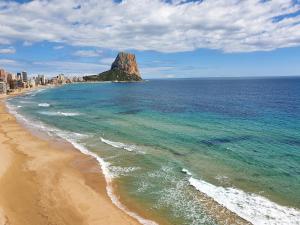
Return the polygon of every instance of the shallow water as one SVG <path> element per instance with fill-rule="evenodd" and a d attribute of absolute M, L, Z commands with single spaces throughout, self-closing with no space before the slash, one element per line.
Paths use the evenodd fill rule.
<path fill-rule="evenodd" d="M 10 109 L 24 119 L 34 121 L 37 129 L 42 129 L 50 135 L 57 135 L 68 140 L 100 157 L 103 161 L 108 178 L 118 184 L 118 193 L 123 203 L 137 206 L 135 211 L 144 211 L 154 219 L 165 218 L 171 224 L 242 224 L 246 222 L 233 215 L 231 211 L 253 224 L 299 224 L 300 216 L 300 78 L 290 78 L 228 79 L 199 79 L 153 80 L 142 83 L 119 83 L 75 84 L 28 94 L 8 101 Z"/>

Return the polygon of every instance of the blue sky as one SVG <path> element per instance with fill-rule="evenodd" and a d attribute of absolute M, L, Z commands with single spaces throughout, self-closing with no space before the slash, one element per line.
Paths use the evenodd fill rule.
<path fill-rule="evenodd" d="M 17 0 L 19 1 L 0 1 L 0 67 L 15 73 L 24 70 L 28 71 L 30 75 L 43 74 L 51 76 L 60 73 L 64 73 L 68 75 L 81 75 L 98 73 L 108 69 L 118 51 L 128 51 L 136 54 L 140 69 L 144 78 L 218 77 L 225 76 L 300 76 L 300 2 L 296 0 L 276 0 L 272 1 L 250 0 L 241 1 L 235 0 L 222 1 L 218 0 L 188 1 L 172 0 L 165 1 L 159 0 L 122 1 L 100 0 L 67 0 L 63 1 L 55 0 L 45 1 L 41 0 L 31 1 Z"/>

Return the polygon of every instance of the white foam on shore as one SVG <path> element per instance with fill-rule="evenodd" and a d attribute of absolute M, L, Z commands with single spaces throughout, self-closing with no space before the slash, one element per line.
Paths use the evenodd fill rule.
<path fill-rule="evenodd" d="M 132 217 L 144 225 L 158 225 L 157 223 L 151 220 L 145 219 L 134 212 L 130 211 L 127 207 L 122 204 L 119 199 L 116 195 L 114 195 L 112 184 L 114 176 L 109 169 L 110 163 L 106 161 L 100 157 L 95 153 L 90 151 L 83 145 L 78 143 L 74 138 L 81 138 L 87 136 L 84 134 L 67 132 L 59 129 L 47 126 L 43 123 L 39 121 L 32 121 L 20 114 L 16 111 L 16 107 L 6 102 L 6 105 L 10 113 L 16 116 L 16 118 L 24 123 L 34 127 L 47 133 L 51 136 L 55 135 L 67 141 L 71 144 L 78 150 L 82 153 L 94 157 L 98 162 L 101 168 L 105 178 L 106 184 L 106 191 L 112 202 L 116 206 L 128 215 Z"/>
<path fill-rule="evenodd" d="M 53 136 L 58 134 L 59 130 L 46 125 L 40 121 L 32 121 L 29 119 L 25 117 L 17 112 L 17 108 L 20 108 L 17 106 L 16 108 L 15 106 L 10 104 L 11 103 L 6 102 L 6 105 L 10 113 L 14 115 L 16 118 L 16 119 L 20 121 L 26 125 L 30 125 L 28 126 L 33 127 L 36 129 L 41 130 L 45 132 L 50 136 Z"/>
<path fill-rule="evenodd" d="M 214 199 L 218 203 L 222 205 L 242 218 L 250 222 L 255 225 L 281 225 L 285 224 L 294 225 L 300 225 L 300 211 L 297 209 L 287 207 L 279 205 L 262 196 L 255 194 L 251 193 L 247 193 L 241 190 L 234 188 L 225 188 L 220 186 L 216 186 L 205 181 L 197 179 L 190 177 L 188 182 L 199 191 Z M 186 170 L 189 175 L 191 174 Z"/>
<path fill-rule="evenodd" d="M 131 152 L 136 150 L 136 146 L 134 145 L 125 144 L 120 142 L 115 142 L 105 139 L 101 137 L 102 138 L 100 138 L 103 143 L 107 144 L 116 148 L 123 149 Z"/>
<path fill-rule="evenodd" d="M 143 218 L 137 214 L 127 209 L 127 207 L 122 204 L 119 200 L 117 196 L 113 193 L 112 183 L 114 176 L 110 173 L 109 169 L 110 163 L 105 161 L 95 153 L 90 151 L 82 145 L 73 140 L 65 138 L 68 141 L 77 149 L 84 154 L 89 155 L 93 157 L 98 161 L 100 165 L 106 181 L 106 190 L 108 195 L 113 203 L 114 204 L 120 209 L 130 216 L 134 218 L 140 222 L 141 224 L 148 225 L 158 225 L 156 222 L 149 220 Z"/>
<path fill-rule="evenodd" d="M 38 106 L 41 107 L 50 107 L 50 104 L 46 103 L 39 103 Z"/>
<path fill-rule="evenodd" d="M 193 178 L 191 173 L 186 169 L 182 169 L 182 172 L 186 173 L 189 177 L 189 183 L 199 191 L 203 193 L 236 214 L 255 225 L 280 225 L 284 224 L 295 225 L 300 225 L 300 211 L 297 209 L 287 207 L 279 205 L 260 195 L 249 193 L 243 191 L 235 188 L 226 188 L 214 185 L 202 180 Z M 99 162 L 107 184 L 106 188 L 108 195 L 113 203 L 119 208 L 129 215 L 136 219 L 141 223 L 145 225 L 158 225 L 154 222 L 143 218 L 137 214 L 129 210 L 119 201 L 118 197 L 114 195 L 112 185 L 114 177 L 110 170 L 109 171 L 110 164 L 96 154 L 91 152 L 72 138 L 80 138 L 82 134 L 76 133 L 65 132 L 58 129 L 47 126 L 41 122 L 35 121 L 33 122 L 19 114 L 16 107 L 7 103 L 7 106 L 10 112 L 16 116 L 16 118 L 21 120 L 27 124 L 41 130 L 45 131 L 50 135 L 56 135 L 68 141 L 77 149 L 83 153 L 92 156 Z M 125 144 L 121 143 L 121 145 L 116 145 L 120 148 Z M 121 142 L 113 142 L 115 145 Z"/>

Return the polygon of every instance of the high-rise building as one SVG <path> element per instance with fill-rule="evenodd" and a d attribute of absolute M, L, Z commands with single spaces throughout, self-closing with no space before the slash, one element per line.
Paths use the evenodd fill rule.
<path fill-rule="evenodd" d="M 38 75 L 36 79 L 38 81 L 36 83 L 40 85 L 45 85 L 46 83 L 46 79 L 44 75 Z"/>
<path fill-rule="evenodd" d="M 26 82 L 28 81 L 27 72 L 24 71 L 20 74 L 22 74 L 22 79 L 25 83 Z"/>
<path fill-rule="evenodd" d="M 12 73 L 7 73 L 7 82 L 9 82 L 11 80 L 16 80 L 16 75 Z"/>
<path fill-rule="evenodd" d="M 28 82 L 29 87 L 31 88 L 36 86 L 36 83 L 35 78 L 30 78 Z"/>
<path fill-rule="evenodd" d="M 18 88 L 18 81 L 16 80 L 10 80 L 8 83 L 10 91 L 11 90 L 13 90 Z"/>
<path fill-rule="evenodd" d="M 7 73 L 7 90 L 9 91 L 11 89 L 15 89 L 15 86 L 16 78 L 15 74 L 11 73 Z"/>
<path fill-rule="evenodd" d="M 4 69 L 0 69 L 0 81 L 2 81 L 6 82 L 7 80 L 7 74 L 5 70 Z"/>
<path fill-rule="evenodd" d="M 17 80 L 19 81 L 23 81 L 22 76 L 22 74 L 21 73 L 17 73 Z"/>
<path fill-rule="evenodd" d="M 64 74 L 59 74 L 57 77 L 58 84 L 64 84 L 66 80 L 65 81 L 65 77 Z"/>
<path fill-rule="evenodd" d="M 0 94 L 6 94 L 7 90 L 7 87 L 6 82 L 2 81 L 0 81 Z"/>

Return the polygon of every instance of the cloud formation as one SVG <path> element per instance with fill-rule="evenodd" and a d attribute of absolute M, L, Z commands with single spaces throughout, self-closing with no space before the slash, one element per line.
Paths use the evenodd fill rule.
<path fill-rule="evenodd" d="M 103 70 L 107 69 L 107 66 L 105 65 L 93 63 L 73 62 L 74 61 L 50 61 L 44 62 L 39 61 L 35 62 L 32 62 L 32 67 L 33 65 L 35 69 L 36 67 L 36 72 L 37 72 L 49 75 L 55 75 L 62 72 L 62 71 L 67 75 L 79 75 L 96 74 Z"/>
<path fill-rule="evenodd" d="M 175 52 L 190 51 L 201 48 L 217 49 L 227 52 L 245 52 L 270 50 L 300 45 L 300 4 L 298 0 L 274 0 L 270 1 L 262 0 L 218 0 L 184 1 L 175 0 L 171 1 L 153 0 L 124 0 L 120 2 L 105 0 L 53 0 L 49 1 L 43 0 L 37 0 L 21 4 L 11 1 L 0 1 L 0 19 L 1 23 L 0 44 L 19 40 L 30 43 L 46 41 L 77 46 L 104 48 L 118 50 L 134 49 L 139 50 L 152 50 L 162 52 Z"/>
<path fill-rule="evenodd" d="M 74 53 L 75 56 L 86 57 L 95 57 L 100 56 L 102 52 L 101 51 L 91 50 L 79 50 Z"/>
<path fill-rule="evenodd" d="M 1 49 L 0 47 L 0 54 L 14 54 L 16 52 L 15 48 L 11 47 L 7 47 L 9 48 L 3 48 Z"/>
<path fill-rule="evenodd" d="M 18 64 L 15 60 L 7 59 L 0 59 L 0 64 L 3 65 L 1 64 L 6 65 L 17 65 Z"/>
<path fill-rule="evenodd" d="M 63 49 L 65 47 L 61 45 L 57 45 L 59 46 L 54 46 L 53 49 L 58 50 Z"/>

